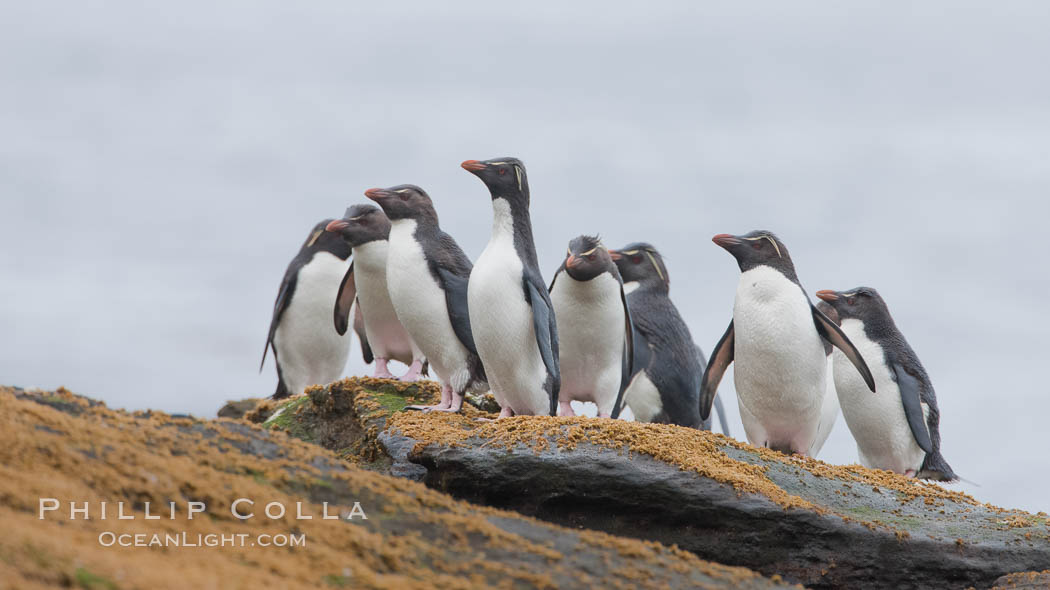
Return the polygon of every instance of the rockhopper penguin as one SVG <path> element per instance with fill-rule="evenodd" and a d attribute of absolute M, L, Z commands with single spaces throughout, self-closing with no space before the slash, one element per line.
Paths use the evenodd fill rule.
<path fill-rule="evenodd" d="M 525 167 L 518 159 L 508 157 L 484 161 L 466 160 L 461 166 L 482 180 L 489 189 L 494 213 L 491 239 L 471 272 L 468 290 L 470 320 L 478 353 L 484 365 L 492 391 L 501 408 L 500 418 L 517 414 L 538 415 L 543 414 L 556 415 L 560 385 L 558 335 L 554 312 L 546 285 L 539 271 L 529 212 L 530 196 Z"/>
<path fill-rule="evenodd" d="M 347 321 L 350 309 L 355 303 L 363 318 L 365 334 L 361 344 L 372 352 L 376 365 L 373 377 L 393 379 L 387 365 L 389 359 L 397 360 L 409 366 L 408 372 L 399 379 L 403 381 L 413 381 L 419 378 L 424 359 L 422 354 L 398 319 L 388 292 L 386 275 L 388 240 L 391 224 L 385 214 L 375 206 L 361 204 L 348 208 L 343 218 L 330 222 L 326 227 L 326 231 L 337 233 L 352 247 L 353 261 L 341 284 L 334 311 L 334 321 L 337 332 L 344 334 L 348 328 Z"/>
<path fill-rule="evenodd" d="M 854 371 L 848 370 L 848 359 L 837 350 L 833 354 L 835 387 L 845 420 L 857 443 L 861 463 L 866 467 L 887 470 L 908 476 L 954 482 L 957 477 L 940 452 L 939 411 L 933 386 L 924 367 L 896 325 L 884 300 L 874 288 L 859 287 L 844 292 L 828 290 L 817 291 L 817 296 L 834 309 L 842 329 L 869 363 L 879 394 L 872 397 Z"/>
<path fill-rule="evenodd" d="M 732 322 L 714 349 L 702 383 L 702 408 L 704 417 L 708 416 L 715 389 L 729 364 L 736 361 L 735 382 L 741 417 L 750 444 L 789 453 L 809 454 L 819 436 L 827 378 L 827 358 L 824 348 L 824 340 L 841 350 L 856 368 L 871 392 L 875 392 L 875 383 L 863 357 L 838 326 L 813 306 L 800 284 L 787 247 L 769 231 L 754 231 L 742 236 L 718 234 L 712 240 L 736 257 L 741 273 L 735 299 Z"/>
<path fill-rule="evenodd" d="M 622 405 L 623 393 L 629 383 L 633 361 L 633 328 L 620 275 L 610 255 L 597 237 L 579 236 L 569 243 L 567 256 L 553 277 L 549 290 L 554 312 L 559 321 L 559 362 L 561 373 L 561 388 L 559 394 L 560 415 L 574 416 L 570 401 L 594 402 L 599 417 L 618 417 Z"/>
<path fill-rule="evenodd" d="M 700 418 L 700 382 L 706 363 L 703 353 L 695 343 L 687 326 L 669 296 L 669 274 L 662 255 L 649 243 L 637 242 L 609 252 L 620 272 L 634 324 L 634 345 L 635 359 L 631 383 L 625 395 L 625 401 L 638 421 L 668 423 L 695 428 L 710 429 L 711 421 Z M 716 398 L 715 402 L 724 433 L 729 434 L 720 399 Z"/>
<path fill-rule="evenodd" d="M 436 212 L 428 194 L 417 186 L 405 184 L 384 189 L 372 188 L 364 194 L 379 205 L 391 222 L 387 259 L 387 288 L 398 318 L 412 339 L 425 356 L 442 385 L 442 401 L 435 406 L 409 408 L 416 409 L 458 412 L 462 405 L 464 391 L 486 391 L 485 372 L 475 348 L 467 306 L 467 284 L 471 271 L 471 262 L 452 237 L 441 230 Z"/>
<path fill-rule="evenodd" d="M 351 247 L 340 237 L 324 230 L 331 220 L 327 219 L 316 224 L 286 270 L 274 306 L 260 370 L 265 362 L 267 351 L 272 348 L 278 373 L 278 383 L 273 398 L 278 399 L 301 393 L 310 385 L 330 383 L 340 376 L 346 364 L 350 345 L 350 336 L 336 332 L 332 322 L 332 312 L 338 290 L 350 265 Z"/>

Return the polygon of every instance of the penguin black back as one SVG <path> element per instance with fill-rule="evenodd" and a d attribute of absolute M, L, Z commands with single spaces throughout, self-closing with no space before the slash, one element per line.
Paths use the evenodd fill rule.
<path fill-rule="evenodd" d="M 689 427 L 702 428 L 704 424 L 700 417 L 699 404 L 700 382 L 705 366 L 687 326 L 669 296 L 669 275 L 661 255 L 650 243 L 638 242 L 610 252 L 625 284 L 638 283 L 636 287 L 626 296 L 636 332 L 644 339 L 645 344 L 635 343 L 635 347 L 648 346 L 652 352 L 647 367 L 636 366 L 635 370 L 647 369 L 647 374 L 660 392 L 663 407 L 662 420 Z"/>

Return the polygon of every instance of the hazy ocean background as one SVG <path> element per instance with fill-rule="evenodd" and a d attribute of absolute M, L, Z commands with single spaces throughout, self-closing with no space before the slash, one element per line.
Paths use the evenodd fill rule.
<path fill-rule="evenodd" d="M 665 254 L 672 278 L 672 295 L 701 345 L 708 353 L 728 324 L 739 270 L 730 256 L 709 241 L 714 233 L 772 229 L 787 242 L 806 290 L 878 287 L 933 379 L 942 409 L 943 452 L 958 473 L 982 486 L 956 485 L 986 502 L 1036 511 L 1050 509 L 1048 333 L 1050 174 L 1050 4 L 1039 2 L 791 2 L 618 4 L 607 2 L 447 3 L 253 2 L 1 1 L 0 12 L 0 383 L 47 389 L 62 385 L 115 406 L 212 415 L 225 400 L 272 393 L 274 366 L 257 371 L 276 290 L 287 263 L 314 223 L 364 199 L 363 189 L 411 181 L 431 192 L 445 228 L 475 258 L 488 240 L 492 213 L 486 188 L 457 165 L 464 159 L 516 155 L 528 164 L 539 257 L 549 279 L 572 236 L 598 232 L 610 247 L 648 239 Z M 856 462 L 856 448 L 841 417 L 820 458 L 835 463 Z M 730 373 L 721 388 L 736 436 L 743 438 Z M 347 374 L 364 371 L 356 341 Z"/>

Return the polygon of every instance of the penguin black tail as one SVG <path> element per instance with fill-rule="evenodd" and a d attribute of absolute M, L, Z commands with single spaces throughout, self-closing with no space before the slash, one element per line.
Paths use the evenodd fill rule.
<path fill-rule="evenodd" d="M 721 397 L 716 395 L 714 402 L 715 409 L 718 415 L 719 421 L 721 425 L 721 429 L 723 434 L 728 437 L 732 437 L 731 436 L 725 412 L 721 399 Z"/>
<path fill-rule="evenodd" d="M 922 479 L 926 479 L 945 482 L 954 482 L 960 479 L 941 454 L 939 449 L 935 449 L 932 453 L 927 453 L 920 469 L 916 477 Z"/>

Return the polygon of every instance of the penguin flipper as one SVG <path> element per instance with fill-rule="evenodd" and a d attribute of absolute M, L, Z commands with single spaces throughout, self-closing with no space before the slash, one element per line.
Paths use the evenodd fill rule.
<path fill-rule="evenodd" d="M 711 407 L 717 393 L 718 386 L 726 370 L 733 361 L 735 356 L 735 338 L 734 323 L 732 319 L 727 329 L 713 350 L 711 358 L 705 370 L 701 381 L 700 396 L 700 414 L 702 419 L 706 420 L 710 417 Z"/>
<path fill-rule="evenodd" d="M 934 446 L 926 424 L 921 402 L 921 382 L 909 373 L 899 363 L 891 363 L 896 378 L 907 420 L 916 442 L 922 450 L 929 454 L 934 452 Z"/>
<path fill-rule="evenodd" d="M 274 347 L 273 341 L 276 330 L 280 322 L 280 318 L 290 302 L 296 286 L 297 276 L 290 266 L 281 283 L 275 302 L 267 339 L 259 369 L 261 373 L 268 350 Z M 274 355 L 276 363 L 276 349 L 274 348 Z"/>
<path fill-rule="evenodd" d="M 636 338 L 641 336 L 635 330 L 631 313 L 621 281 L 620 288 L 621 299 L 625 315 L 625 345 L 622 363 L 621 382 L 610 418 L 617 419 L 621 413 L 624 395 L 635 372 L 643 367 L 638 366 L 638 352 L 634 349 L 637 345 Z M 553 280 L 551 285 L 553 289 Z"/>
<path fill-rule="evenodd" d="M 334 312 L 334 325 L 337 332 L 340 336 L 345 335 L 349 326 L 351 309 L 356 299 L 356 287 L 353 262 L 352 261 L 340 284 L 335 301 Z"/>
<path fill-rule="evenodd" d="M 371 364 L 374 360 L 374 354 L 367 339 L 367 335 L 365 330 L 364 323 L 363 314 L 360 307 L 360 303 L 358 298 L 352 308 L 352 313 L 354 317 L 353 327 L 361 345 L 363 360 L 365 364 Z"/>
<path fill-rule="evenodd" d="M 875 381 L 863 357 L 839 326 L 814 306 L 810 304 L 815 326 L 819 334 L 828 342 L 841 350 L 852 363 L 861 375 L 872 393 L 876 391 Z"/>
<path fill-rule="evenodd" d="M 550 394 L 550 415 L 557 416 L 558 396 L 560 389 L 560 370 L 558 359 L 559 355 L 557 329 L 554 314 L 547 291 L 543 289 L 542 281 L 538 281 L 539 287 L 527 275 L 523 278 L 525 297 L 532 311 L 534 331 L 540 354 L 552 383 Z"/>
<path fill-rule="evenodd" d="M 467 350 L 476 356 L 477 350 L 473 337 L 469 318 L 467 289 L 469 277 L 463 277 L 441 267 L 436 267 L 437 273 L 441 280 L 442 288 L 445 293 L 450 322 L 457 337 Z"/>
<path fill-rule="evenodd" d="M 727 436 L 731 436 L 721 397 L 717 396 L 717 390 L 713 402 L 713 406 L 719 418 L 723 434 Z M 698 359 L 700 363 L 701 370 L 706 371 L 707 361 L 701 348 L 694 341 L 694 345 Z"/>

